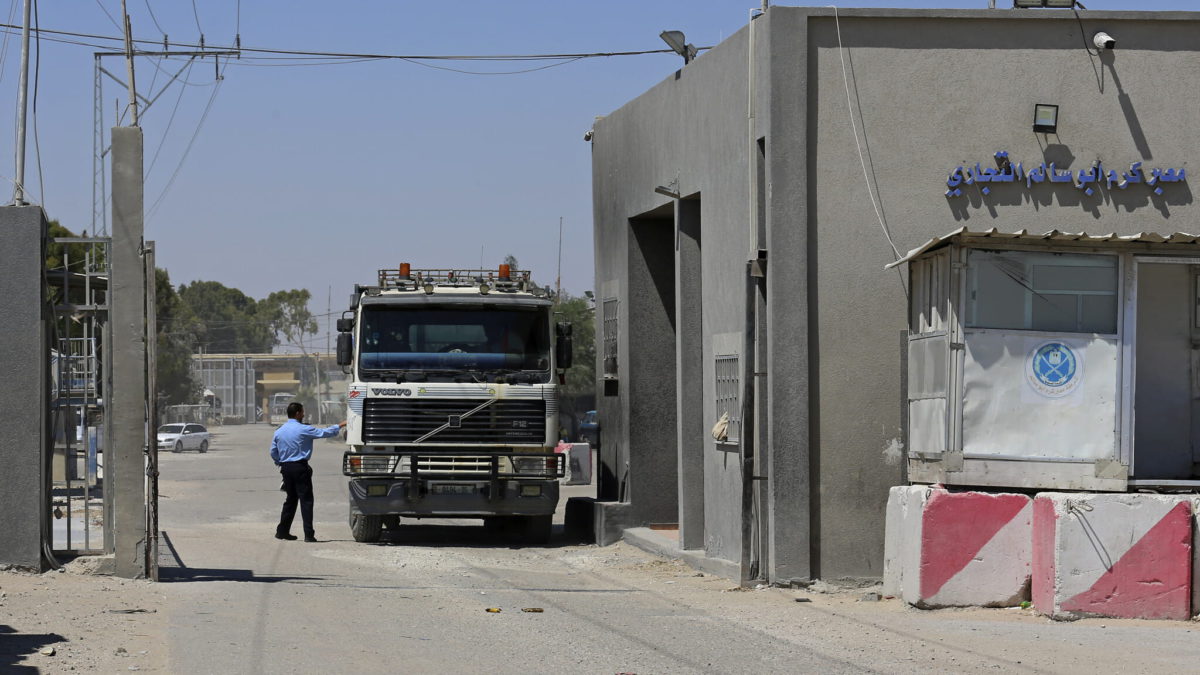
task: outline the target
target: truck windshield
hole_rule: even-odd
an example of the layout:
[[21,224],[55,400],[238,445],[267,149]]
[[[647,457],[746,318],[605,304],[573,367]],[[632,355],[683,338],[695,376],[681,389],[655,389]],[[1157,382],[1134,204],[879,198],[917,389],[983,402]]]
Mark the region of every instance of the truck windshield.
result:
[[360,367],[366,370],[509,370],[514,371],[531,370],[546,371],[550,368],[548,315],[542,307],[524,307],[476,309],[425,306],[420,308],[364,307],[360,335]]

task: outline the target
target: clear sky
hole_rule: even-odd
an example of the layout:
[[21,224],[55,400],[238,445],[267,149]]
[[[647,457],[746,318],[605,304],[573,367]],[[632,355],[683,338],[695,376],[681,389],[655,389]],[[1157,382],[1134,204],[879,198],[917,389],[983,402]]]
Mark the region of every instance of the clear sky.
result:
[[[159,262],[177,283],[200,279],[220,281],[260,298],[276,289],[300,287],[312,290],[314,310],[324,312],[327,289],[332,288],[334,310],[342,308],[353,283],[370,283],[377,269],[408,261],[416,267],[458,266],[494,265],[511,252],[544,284],[554,282],[559,218],[563,217],[562,285],[576,295],[593,287],[590,147],[582,138],[595,116],[610,112],[671,74],[682,62],[674,53],[581,60],[526,74],[492,75],[463,74],[402,61],[379,61],[317,66],[290,61],[231,61],[214,98],[214,59],[199,61],[142,116],[146,145],[147,238],[157,240]],[[135,37],[196,43],[202,29],[207,45],[230,45],[239,29],[243,46],[359,53],[414,54],[539,54],[646,50],[664,47],[657,34],[664,29],[681,29],[696,46],[713,45],[743,26],[755,2],[722,0],[485,0],[433,2],[341,0],[127,0]],[[93,48],[43,41],[38,89],[38,125],[44,193],[40,190],[32,135],[26,185],[51,216],[75,231],[92,228]],[[41,3],[41,28],[118,36],[120,0],[62,0]],[[185,61],[138,58],[138,90],[152,97]],[[1084,0],[1089,9],[1178,10],[1200,8],[1195,2],[1174,0]],[[16,35],[3,42],[0,83],[3,99],[15,101],[19,56]],[[841,6],[986,8],[987,0],[873,1],[837,3]],[[11,199],[13,133],[0,136],[0,173],[6,184],[1,202]],[[440,62],[433,65],[477,71],[511,71],[548,64]],[[105,81],[103,109],[107,128],[127,94],[112,81]],[[1,21],[20,24],[20,0],[0,1]],[[0,128],[14,129],[14,105],[0,106]],[[110,56],[105,67],[123,78],[124,62]]]

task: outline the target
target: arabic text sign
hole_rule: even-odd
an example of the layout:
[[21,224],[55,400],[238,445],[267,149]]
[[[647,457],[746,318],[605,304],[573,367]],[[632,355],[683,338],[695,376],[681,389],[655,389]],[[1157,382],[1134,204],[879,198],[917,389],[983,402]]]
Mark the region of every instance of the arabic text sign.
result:
[[982,194],[987,195],[991,190],[988,183],[1000,183],[1025,182],[1028,188],[1044,182],[1070,184],[1089,196],[1093,195],[1097,186],[1104,182],[1109,190],[1117,189],[1124,190],[1134,184],[1144,184],[1151,188],[1156,195],[1163,195],[1163,184],[1186,181],[1186,168],[1153,169],[1143,170],[1141,161],[1132,163],[1127,171],[1105,170],[1102,162],[1097,161],[1088,168],[1074,172],[1069,169],[1058,169],[1053,162],[1048,165],[1044,162],[1026,170],[1022,163],[1012,164],[1006,151],[1000,151],[995,154],[996,167],[981,168],[978,162],[973,167],[960,166],[949,172],[945,197],[959,197],[963,195],[963,186],[978,185]]

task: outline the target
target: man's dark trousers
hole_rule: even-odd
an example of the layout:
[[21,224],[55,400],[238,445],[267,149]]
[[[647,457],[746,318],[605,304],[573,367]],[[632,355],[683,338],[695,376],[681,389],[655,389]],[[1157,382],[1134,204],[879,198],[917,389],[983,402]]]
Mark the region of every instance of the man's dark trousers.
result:
[[290,530],[296,511],[297,503],[299,503],[302,515],[305,537],[314,537],[313,518],[313,508],[314,500],[312,484],[312,471],[307,461],[296,461],[279,464],[286,496],[277,530],[278,535],[290,535]]

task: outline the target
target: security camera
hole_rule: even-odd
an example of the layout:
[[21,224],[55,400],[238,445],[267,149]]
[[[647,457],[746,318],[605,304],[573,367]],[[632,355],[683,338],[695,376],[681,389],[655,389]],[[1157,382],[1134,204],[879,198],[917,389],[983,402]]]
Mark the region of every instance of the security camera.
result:
[[589,142],[593,139],[594,131],[590,129],[584,133],[583,138],[584,142]]
[[1111,50],[1115,48],[1116,41],[1110,35],[1102,31],[1096,33],[1093,38],[1093,42],[1097,49],[1102,49]]

